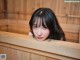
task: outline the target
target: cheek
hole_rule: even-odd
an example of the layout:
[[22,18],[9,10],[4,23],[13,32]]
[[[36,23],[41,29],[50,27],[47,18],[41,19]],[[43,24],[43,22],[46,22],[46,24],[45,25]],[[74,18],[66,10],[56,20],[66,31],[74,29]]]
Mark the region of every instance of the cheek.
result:
[[37,29],[34,29],[32,30],[35,35],[37,33]]
[[48,28],[47,30],[44,31],[44,35],[47,36],[51,33],[50,32]]

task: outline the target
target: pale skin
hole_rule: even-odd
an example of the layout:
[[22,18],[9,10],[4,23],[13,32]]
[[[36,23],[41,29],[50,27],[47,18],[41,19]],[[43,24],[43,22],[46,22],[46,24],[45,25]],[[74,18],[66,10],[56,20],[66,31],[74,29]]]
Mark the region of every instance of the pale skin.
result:
[[37,28],[33,27],[33,32],[35,36],[35,40],[36,39],[40,41],[43,41],[48,37],[50,32],[49,31],[49,30],[43,27],[39,27]]
[[41,25],[40,24],[41,20],[39,18],[37,24],[39,25],[41,26],[36,27],[36,21],[33,25],[32,30],[34,34],[36,40],[41,41],[47,40],[45,39],[49,36],[50,32],[48,28],[44,28],[42,25],[42,22]]

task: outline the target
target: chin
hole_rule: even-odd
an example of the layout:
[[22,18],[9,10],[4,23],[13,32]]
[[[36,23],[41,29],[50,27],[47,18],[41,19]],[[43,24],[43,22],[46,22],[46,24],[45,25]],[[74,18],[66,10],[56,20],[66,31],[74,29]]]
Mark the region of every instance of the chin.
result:
[[38,41],[45,41],[45,39],[35,39]]

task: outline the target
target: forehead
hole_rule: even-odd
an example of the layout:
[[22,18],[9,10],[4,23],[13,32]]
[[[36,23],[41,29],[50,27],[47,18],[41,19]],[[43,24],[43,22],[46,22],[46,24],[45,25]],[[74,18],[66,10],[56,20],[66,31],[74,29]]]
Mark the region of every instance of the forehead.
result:
[[33,24],[33,25],[42,26],[46,26],[46,24],[45,19],[40,17],[36,17],[35,19],[34,17]]

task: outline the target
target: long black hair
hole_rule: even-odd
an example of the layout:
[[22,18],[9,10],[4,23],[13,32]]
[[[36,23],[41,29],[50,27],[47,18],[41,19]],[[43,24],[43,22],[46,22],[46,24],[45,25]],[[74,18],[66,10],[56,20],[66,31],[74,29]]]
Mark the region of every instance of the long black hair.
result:
[[[50,33],[49,36],[47,38],[49,38],[49,39],[61,40],[62,38],[65,41],[65,35],[61,27],[60,26],[57,19],[54,13],[50,8],[38,8],[33,14],[30,20],[29,25],[30,25],[30,29],[34,37],[34,34],[32,30],[32,27],[36,20],[38,21],[38,18],[40,18],[40,20],[42,20],[42,25],[44,28],[46,28],[46,26],[47,26],[48,29],[50,30]],[[44,23],[46,23],[44,24]],[[37,23],[36,23],[37,24]],[[45,25],[46,24],[46,25]]]

